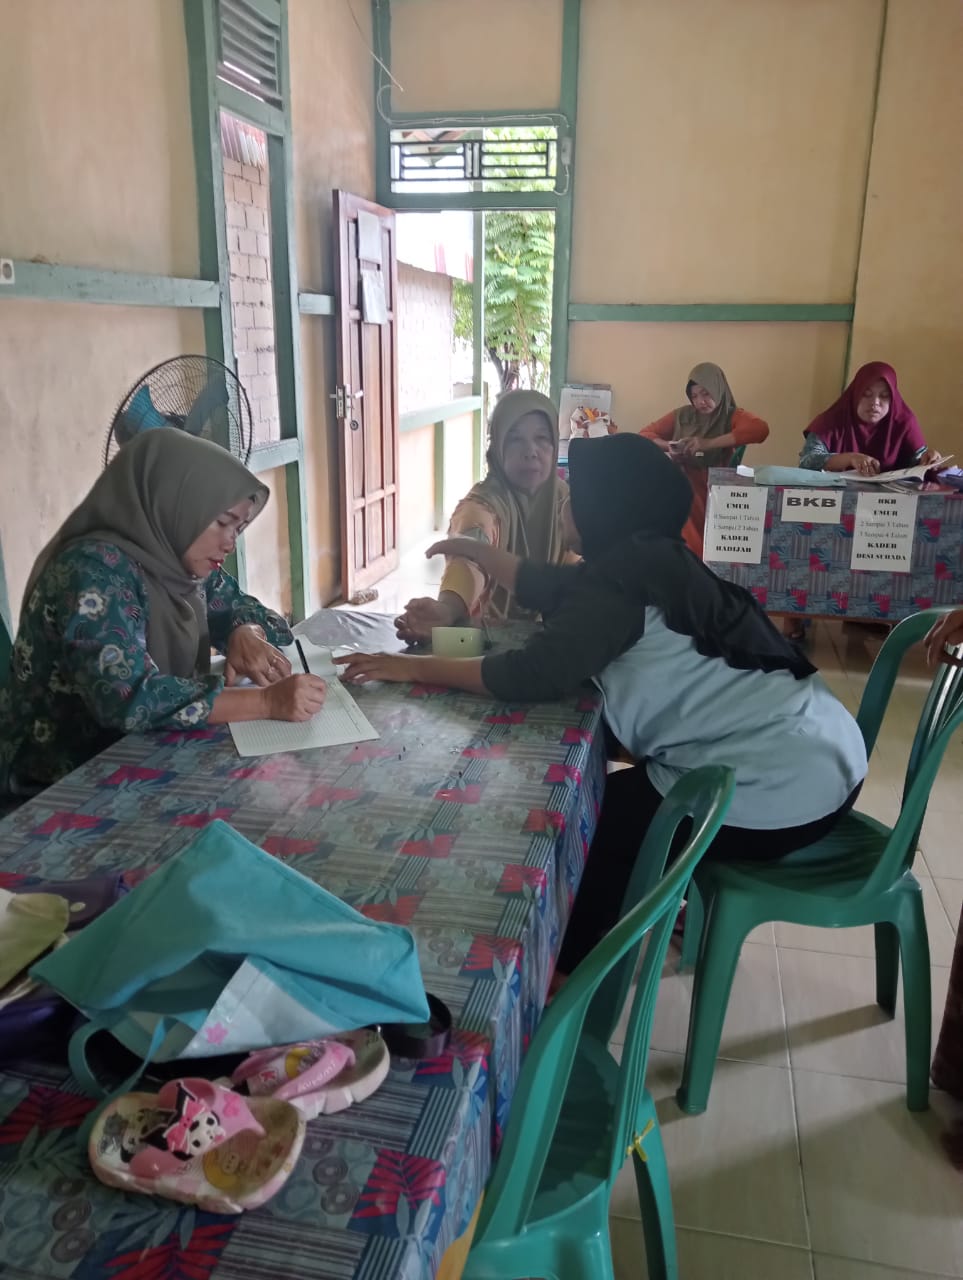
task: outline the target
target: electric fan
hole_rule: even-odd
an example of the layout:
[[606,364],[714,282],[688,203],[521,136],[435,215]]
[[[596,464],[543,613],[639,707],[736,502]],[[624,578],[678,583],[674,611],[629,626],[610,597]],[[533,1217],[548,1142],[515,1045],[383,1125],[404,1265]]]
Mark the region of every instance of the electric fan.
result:
[[252,413],[247,395],[236,374],[220,362],[203,355],[182,355],[164,361],[145,374],[124,397],[112,420],[104,447],[105,468],[118,450],[138,433],[159,427],[172,426],[221,445],[246,465],[252,449]]

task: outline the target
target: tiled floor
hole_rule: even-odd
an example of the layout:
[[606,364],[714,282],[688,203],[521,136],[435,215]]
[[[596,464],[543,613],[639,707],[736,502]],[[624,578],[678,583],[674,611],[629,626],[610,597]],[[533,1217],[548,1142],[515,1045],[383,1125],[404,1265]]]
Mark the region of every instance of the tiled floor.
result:
[[[672,1183],[682,1280],[922,1280],[926,1277],[963,1277],[963,1176],[948,1164],[938,1140],[941,1129],[958,1108],[934,1090],[930,1112],[918,1116],[905,1110],[903,1017],[888,1022],[875,1004],[872,930],[829,931],[778,925],[758,930],[744,948],[732,993],[708,1109],[703,1116],[683,1116],[674,1102],[686,1036],[691,979],[667,965],[655,1017],[649,1079],[658,1107]],[[934,789],[915,870],[923,883],[932,961],[934,1037],[938,1031],[963,893],[963,742],[952,745]],[[858,807],[892,823],[898,810],[903,768],[929,678],[918,654],[896,688]],[[880,640],[862,629],[817,623],[810,654],[838,696],[854,711]],[[633,1178],[626,1167],[613,1196],[611,1231],[618,1280],[644,1280],[646,1273]],[[437,577],[417,552],[385,583],[375,609],[392,612],[413,595],[427,594]]]
[[[902,1016],[888,1022],[874,1003],[873,937],[870,930],[827,931],[778,925],[757,932],[744,948],[730,1003],[708,1111],[698,1118],[681,1114],[674,1101],[684,1051],[691,980],[667,966],[655,1018],[649,1079],[658,1107],[671,1175],[682,1280],[923,1280],[927,1277],[963,1277],[963,1176],[949,1165],[939,1143],[940,1130],[959,1108],[934,1090],[930,1113],[912,1116],[905,1108]],[[955,743],[944,765],[924,827],[916,870],[923,884],[932,960],[934,1039],[938,1031],[963,893],[963,749]],[[859,806],[887,821],[897,812],[906,754],[929,678],[921,661],[913,660],[895,693]],[[834,625],[817,625],[812,654],[832,689],[854,710],[879,641],[863,631]],[[612,1199],[612,1239],[618,1280],[642,1280],[646,1275],[633,1179],[626,1169]]]

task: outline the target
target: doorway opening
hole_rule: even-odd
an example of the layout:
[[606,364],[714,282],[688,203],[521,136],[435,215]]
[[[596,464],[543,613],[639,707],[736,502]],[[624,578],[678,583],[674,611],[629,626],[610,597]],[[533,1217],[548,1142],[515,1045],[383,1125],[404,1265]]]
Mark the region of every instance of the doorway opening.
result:
[[[491,407],[502,392],[524,387],[549,392],[554,248],[554,210],[503,210],[480,213],[454,211],[397,213],[400,533],[400,568],[379,583],[378,609],[391,611],[416,595],[434,594],[443,565],[425,561],[424,550],[446,526],[456,504],[484,473],[485,436]],[[477,269],[481,269],[483,306],[477,307]],[[480,310],[482,329],[475,334]]]

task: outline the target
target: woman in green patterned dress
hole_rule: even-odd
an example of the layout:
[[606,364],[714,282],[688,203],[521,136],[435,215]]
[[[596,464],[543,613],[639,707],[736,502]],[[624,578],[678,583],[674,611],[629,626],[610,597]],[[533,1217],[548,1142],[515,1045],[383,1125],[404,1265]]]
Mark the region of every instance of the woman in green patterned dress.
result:
[[[37,559],[27,583],[7,686],[0,696],[0,794],[29,795],[62,777],[124,734],[193,729],[201,725],[255,719],[304,720],[324,703],[325,683],[312,675],[292,675],[290,664],[276,646],[292,640],[286,621],[244,592],[222,566],[241,532],[264,507],[270,491],[228,451],[172,427],[150,429],[124,446]],[[224,677],[210,674],[211,647],[226,655]]]

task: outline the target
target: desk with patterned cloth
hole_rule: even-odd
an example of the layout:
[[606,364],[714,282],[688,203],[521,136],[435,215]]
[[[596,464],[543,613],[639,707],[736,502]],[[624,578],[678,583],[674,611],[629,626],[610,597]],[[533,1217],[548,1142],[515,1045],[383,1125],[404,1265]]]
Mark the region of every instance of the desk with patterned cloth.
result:
[[[0,1071],[0,1273],[8,1280],[49,1276],[73,1280],[319,1280],[431,1277],[447,1247],[467,1225],[487,1177],[526,1045],[539,1020],[550,971],[595,823],[605,776],[599,699],[589,691],[563,704],[511,706],[425,686],[383,685],[357,689],[357,701],[382,736],[368,744],[241,760],[225,727],[124,739],[0,823],[0,885],[27,887],[32,878],[72,878],[111,868],[129,868],[133,882],[183,848],[206,823],[217,817],[375,919],[407,925],[417,939],[426,988],[450,1005],[456,1028],[445,1056],[419,1064],[396,1061],[383,1089],[362,1105],[312,1123],[301,1158],[287,1186],[262,1209],[233,1219],[107,1188],[96,1182],[76,1141],[76,1127],[93,1104],[77,1093],[64,1066],[24,1061]],[[388,618],[327,610],[308,621],[306,633],[320,644],[397,648]]]
[[[851,560],[854,519],[859,492],[887,493],[878,486],[863,484],[829,491],[842,494],[842,520],[838,523],[812,523],[782,522],[783,486],[769,487],[761,559],[757,564],[706,561],[718,576],[748,588],[768,613],[895,622],[929,607],[963,603],[963,495],[941,491],[922,492],[918,500],[910,573],[851,571]],[[710,473],[710,489],[754,484],[731,469],[713,469]],[[817,496],[823,491],[814,488],[808,492]]]

